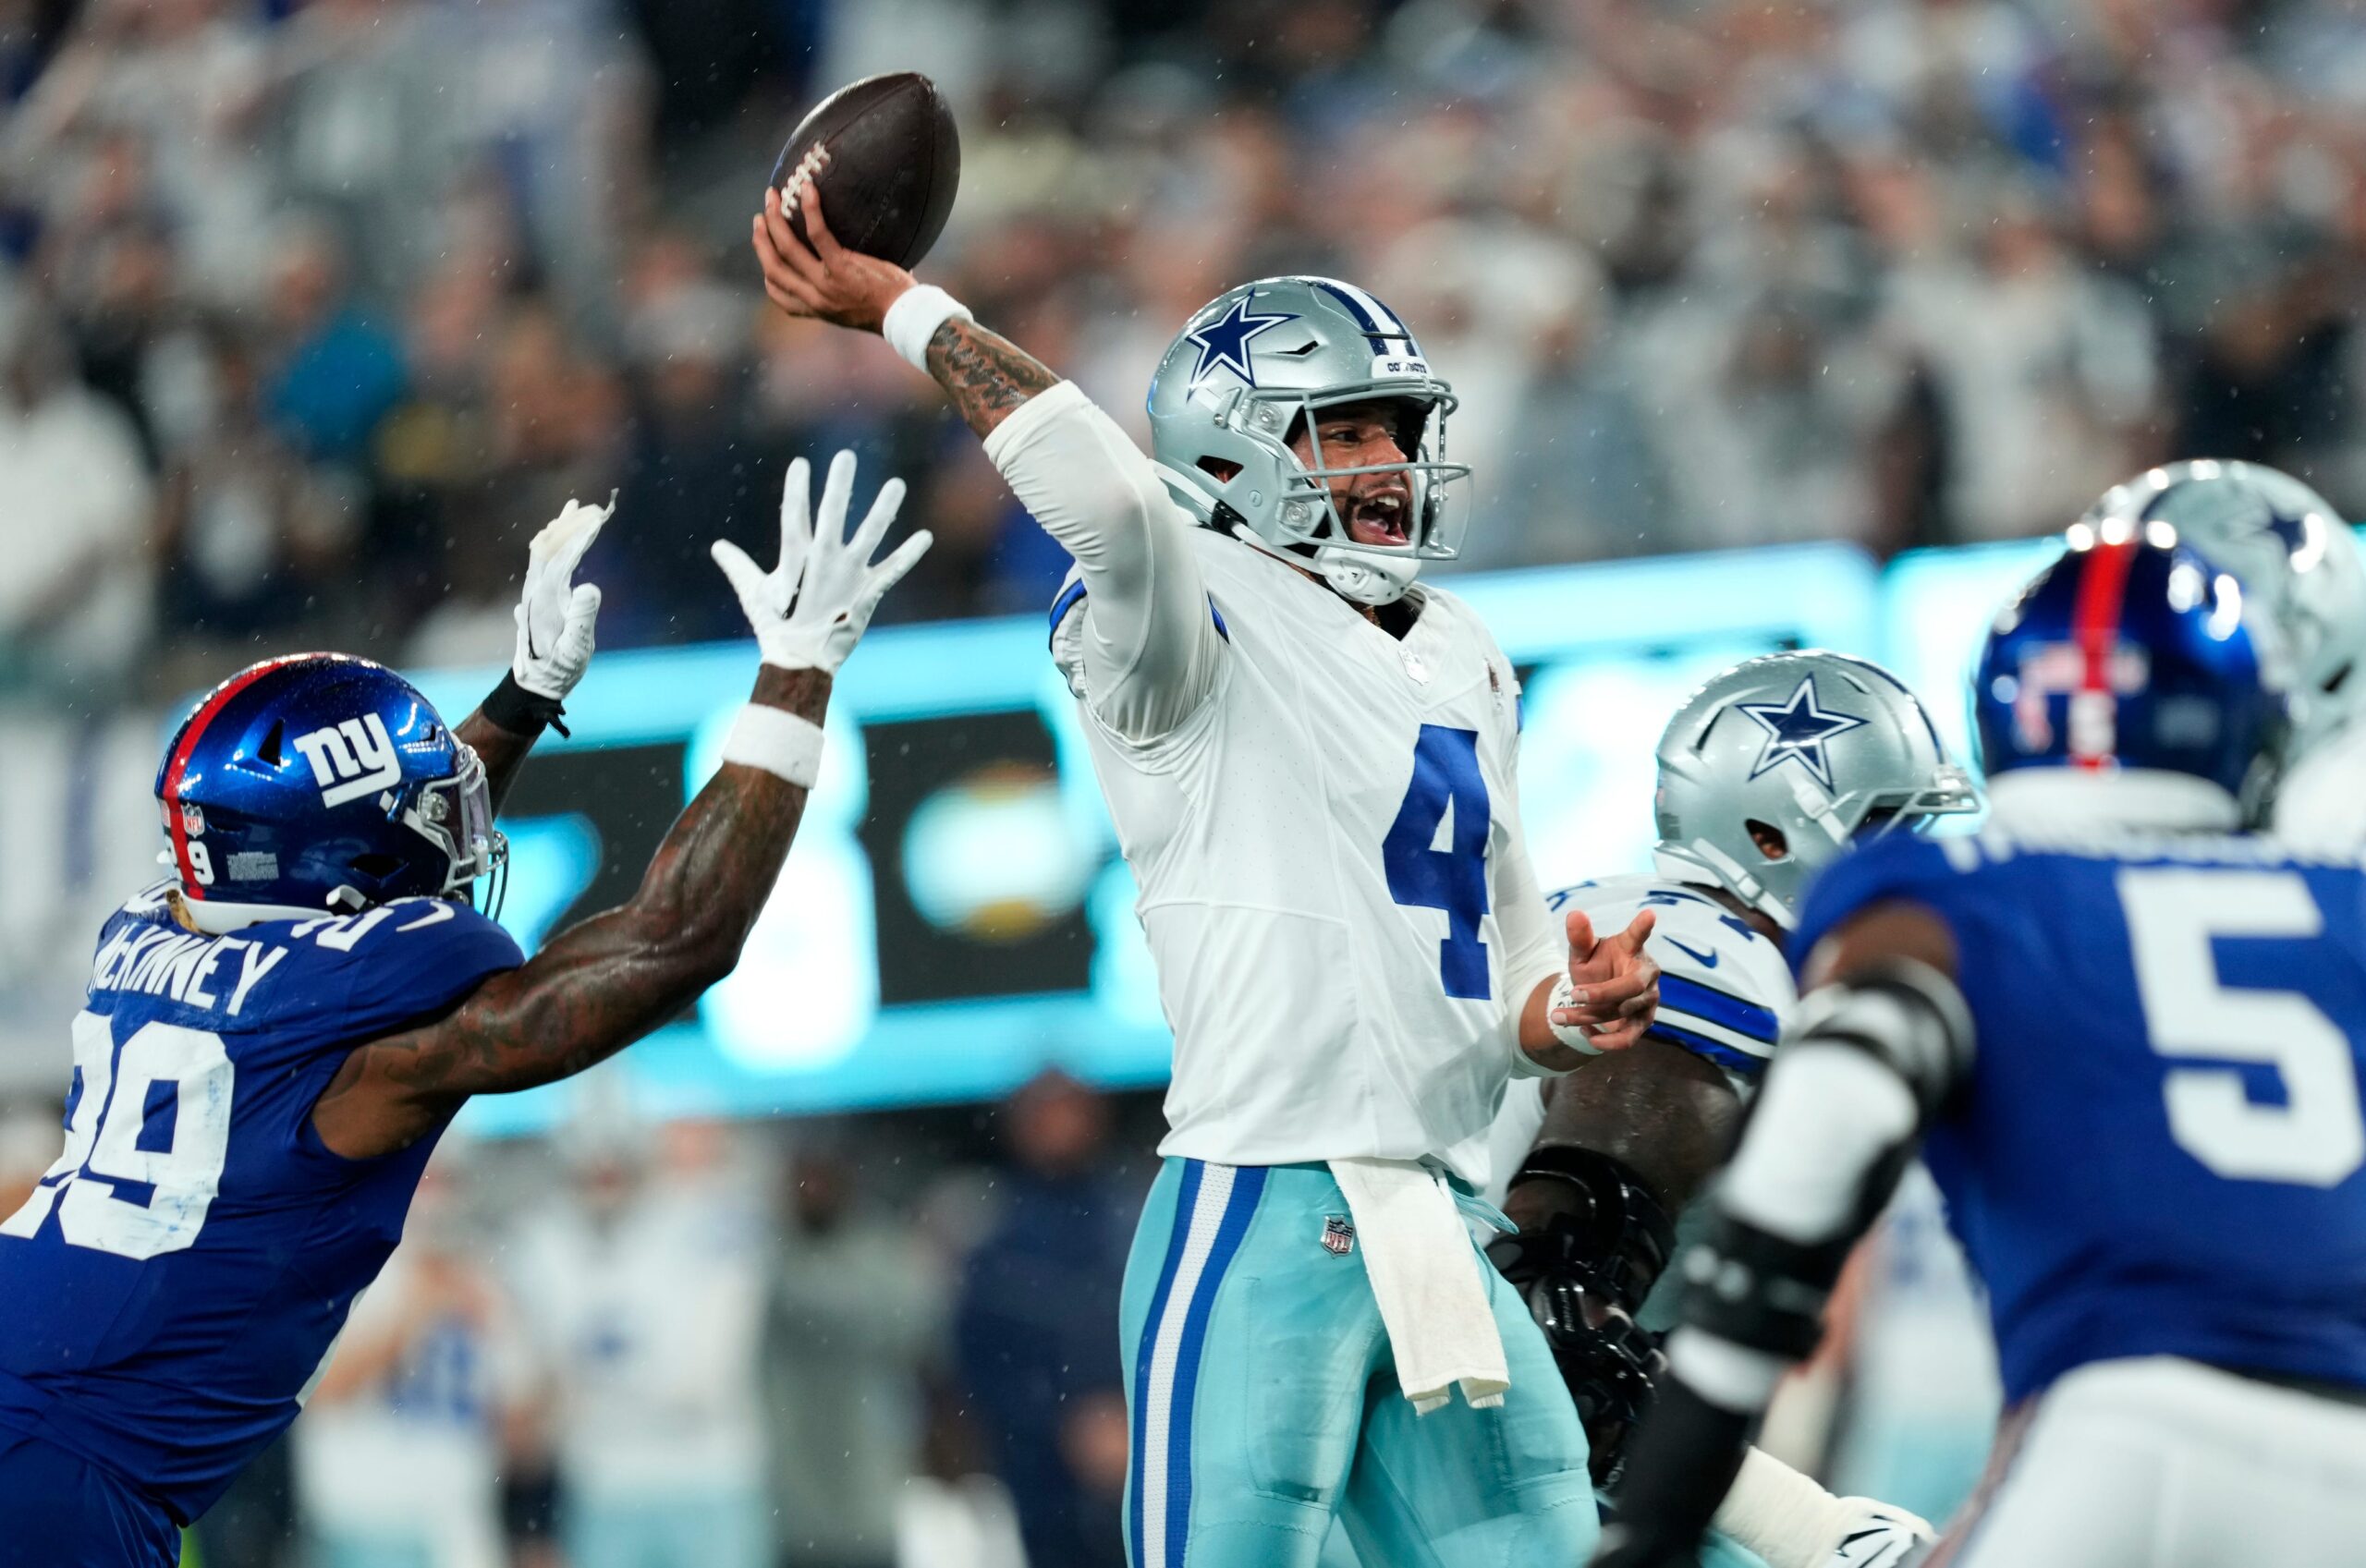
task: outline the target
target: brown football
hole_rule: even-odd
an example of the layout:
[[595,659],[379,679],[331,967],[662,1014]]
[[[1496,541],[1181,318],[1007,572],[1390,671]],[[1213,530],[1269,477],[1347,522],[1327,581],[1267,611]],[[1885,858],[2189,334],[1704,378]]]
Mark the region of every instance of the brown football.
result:
[[791,134],[771,176],[794,230],[805,237],[797,198],[805,181],[814,183],[829,229],[844,246],[910,268],[925,256],[944,230],[957,190],[960,163],[957,133],[949,109],[933,81],[915,72],[893,72],[868,78],[841,88],[814,107]]

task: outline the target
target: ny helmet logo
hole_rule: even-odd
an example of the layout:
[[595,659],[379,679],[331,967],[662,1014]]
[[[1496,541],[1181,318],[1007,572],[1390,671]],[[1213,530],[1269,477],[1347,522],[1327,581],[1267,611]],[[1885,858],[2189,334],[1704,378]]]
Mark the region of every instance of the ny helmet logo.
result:
[[323,787],[323,807],[334,808],[398,783],[402,774],[395,748],[381,714],[372,712],[297,737],[292,744],[311,765],[316,783]]

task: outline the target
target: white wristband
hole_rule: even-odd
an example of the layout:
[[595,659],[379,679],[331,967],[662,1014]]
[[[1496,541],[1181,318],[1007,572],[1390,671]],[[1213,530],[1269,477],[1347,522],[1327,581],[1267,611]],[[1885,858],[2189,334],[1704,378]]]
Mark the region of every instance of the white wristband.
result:
[[1552,1018],[1553,1012],[1578,1006],[1569,976],[1563,972],[1556,979],[1548,999],[1546,1019],[1547,1027],[1560,1043],[1589,1056],[1602,1054],[1602,1050],[1581,1027],[1555,1023]]
[[794,784],[810,789],[817,778],[823,743],[823,730],[811,722],[779,708],[751,702],[743,708],[723,743],[722,760],[764,770]]
[[943,289],[931,285],[916,285],[896,298],[885,311],[881,325],[882,335],[901,358],[923,373],[927,373],[926,352],[930,340],[947,320],[957,318],[966,322],[974,320],[970,310]]

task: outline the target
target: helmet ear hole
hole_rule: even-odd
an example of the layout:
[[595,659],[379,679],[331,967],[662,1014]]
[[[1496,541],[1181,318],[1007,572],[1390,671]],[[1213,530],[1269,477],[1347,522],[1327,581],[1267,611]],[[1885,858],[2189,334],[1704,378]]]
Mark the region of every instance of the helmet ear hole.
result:
[[1753,844],[1768,860],[1780,860],[1787,858],[1789,854],[1787,839],[1781,830],[1759,820],[1748,819],[1744,825]]
[[1202,456],[1198,461],[1197,467],[1221,482],[1228,482],[1242,471],[1242,465],[1224,459],[1212,456]]
[[378,853],[367,853],[355,857],[349,863],[351,869],[358,873],[374,881],[380,881],[396,874],[404,869],[404,862],[398,857],[392,855]]

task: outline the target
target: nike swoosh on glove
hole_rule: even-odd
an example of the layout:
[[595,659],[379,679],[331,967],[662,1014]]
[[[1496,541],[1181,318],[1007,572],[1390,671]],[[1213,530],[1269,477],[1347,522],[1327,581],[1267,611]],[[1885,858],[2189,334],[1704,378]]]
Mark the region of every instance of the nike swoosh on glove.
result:
[[1906,1510],[1872,1499],[1848,1497],[1835,1500],[1840,1507],[1853,1513],[1825,1568],[1903,1568],[1916,1550],[1935,1540],[1931,1525]]
[[511,675],[518,687],[537,696],[562,701],[581,679],[592,657],[601,591],[596,585],[572,583],[573,573],[616,506],[613,493],[607,504],[596,507],[570,499],[559,516],[542,529],[531,541],[524,590],[514,613],[518,630]]

